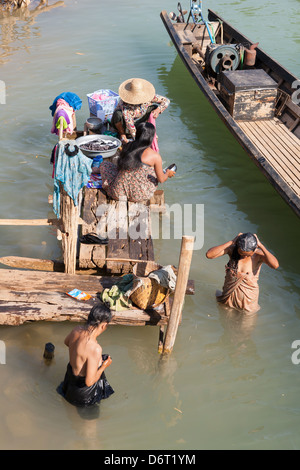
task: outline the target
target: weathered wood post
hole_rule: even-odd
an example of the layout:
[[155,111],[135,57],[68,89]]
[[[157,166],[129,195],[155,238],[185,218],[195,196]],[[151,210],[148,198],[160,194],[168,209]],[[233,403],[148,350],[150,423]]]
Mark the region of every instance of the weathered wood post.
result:
[[62,224],[62,230],[61,234],[62,238],[62,246],[64,261],[65,269],[65,273],[71,274],[75,274],[76,270],[77,241],[78,237],[78,225],[79,217],[78,206],[75,206],[73,201],[60,184],[60,194],[61,198],[60,209],[60,216]]
[[182,239],[178,271],[173,303],[167,328],[163,348],[163,354],[171,353],[174,345],[180,320],[182,311],[188,279],[193,252],[194,242],[194,236],[183,236]]

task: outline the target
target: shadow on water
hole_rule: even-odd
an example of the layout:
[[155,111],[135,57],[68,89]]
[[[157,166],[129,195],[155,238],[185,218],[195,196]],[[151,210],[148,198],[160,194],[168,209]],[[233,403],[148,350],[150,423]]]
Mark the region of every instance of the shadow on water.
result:
[[[193,136],[190,145],[194,146],[201,156],[202,161],[209,162],[214,174],[219,178],[218,187],[222,186],[230,189],[234,194],[234,204],[233,213],[240,212],[247,221],[247,225],[254,226],[259,237],[266,245],[280,257],[280,265],[286,269],[298,272],[298,261],[294,254],[294,247],[297,247],[300,234],[300,227],[299,220],[292,210],[263,175],[236,140],[219,117],[192,78],[177,54],[169,73],[165,67],[159,68],[159,78],[168,92],[172,105],[180,109],[180,117],[183,124]],[[210,210],[210,204],[216,204],[215,200],[205,200],[205,207],[206,215]],[[224,241],[221,233],[220,244]],[[220,218],[227,216],[221,213]],[[199,187],[199,191],[203,189]]]

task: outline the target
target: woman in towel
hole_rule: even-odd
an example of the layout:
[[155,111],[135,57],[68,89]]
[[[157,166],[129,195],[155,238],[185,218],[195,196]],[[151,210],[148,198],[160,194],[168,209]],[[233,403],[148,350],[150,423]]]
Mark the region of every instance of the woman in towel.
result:
[[263,262],[273,269],[277,269],[279,265],[278,261],[274,255],[270,253],[264,245],[259,240],[257,236],[250,233],[241,233],[233,239],[225,243],[211,248],[207,251],[206,256],[209,259],[214,259],[227,254],[230,260],[226,266],[226,274],[222,292],[216,292],[217,300],[228,307],[250,313],[257,312],[260,308],[258,303],[259,293],[258,279]]

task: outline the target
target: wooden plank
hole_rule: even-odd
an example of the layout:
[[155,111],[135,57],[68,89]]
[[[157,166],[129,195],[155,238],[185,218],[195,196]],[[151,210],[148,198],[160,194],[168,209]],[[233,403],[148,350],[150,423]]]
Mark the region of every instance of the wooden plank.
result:
[[[267,122],[261,123],[256,122],[254,123],[250,123],[249,128],[260,134],[261,141],[265,143],[266,148],[269,148],[274,156],[274,158],[284,163],[284,167],[295,175],[297,181],[299,180],[300,174],[300,166],[296,158],[294,158],[294,154],[287,149],[286,144],[283,144],[282,137],[277,134],[273,135]],[[300,152],[300,141],[298,151]]]
[[[85,188],[83,199],[82,212],[82,218],[83,222],[82,227],[81,234],[84,235],[88,233],[97,233],[104,238],[106,237],[106,217],[105,213],[101,216],[97,216],[97,210],[100,205],[106,205],[107,203],[106,195],[100,189]],[[80,244],[79,249],[79,268],[103,268],[106,262],[100,261],[106,258],[106,245],[96,245]]]
[[193,43],[197,40],[192,32],[192,31],[185,29],[187,30],[178,31],[178,34],[182,42],[182,44],[186,45],[187,44]]
[[106,268],[109,273],[128,273],[131,269],[131,264],[122,262],[118,263],[115,262],[111,263],[107,260],[110,258],[119,258],[124,259],[129,258],[128,227],[128,205],[127,200],[122,200],[118,201],[110,201],[108,220],[107,218],[108,236],[109,240],[107,248],[107,259]]
[[[84,321],[95,302],[97,294],[105,288],[110,288],[119,278],[95,276],[80,276],[63,273],[51,273],[51,277],[45,272],[24,271],[0,269],[0,325],[18,325],[28,321]],[[149,324],[153,325],[166,324],[167,318],[164,313],[163,309],[146,311],[132,308],[119,312],[114,312],[113,324],[144,325]],[[93,299],[86,302],[80,302],[65,294],[74,288],[78,288],[92,295]]]
[[285,179],[294,178],[296,183],[299,178],[290,168],[294,168],[293,165],[290,165],[290,161],[286,158],[285,154],[279,146],[274,144],[272,140],[269,137],[268,132],[265,128],[264,132],[256,123],[245,123],[241,125],[241,126],[248,136],[252,139],[253,143],[260,147],[260,149],[263,154],[269,161],[276,162],[276,164],[280,165],[282,174],[286,174]]
[[[84,303],[73,299],[69,300],[60,295],[56,296],[55,303],[53,294],[49,303],[49,297],[42,294],[36,295],[31,297],[27,294],[19,294],[17,298],[16,294],[13,290],[5,296],[14,300],[0,300],[0,325],[5,325],[18,326],[26,322],[39,321],[49,321],[60,322],[64,321],[79,322],[85,322],[94,303]],[[121,324],[129,326],[162,325],[166,325],[168,320],[166,316],[154,310],[146,311],[138,309],[130,309],[118,312],[113,312],[112,324]],[[5,295],[0,292],[0,297]]]
[[22,257],[9,256],[0,258],[0,263],[10,267],[15,268],[29,269],[38,271],[59,272],[64,272],[64,263],[61,261],[42,259],[37,259],[26,257]]
[[57,219],[0,219],[0,225],[3,226],[36,226],[55,225],[61,225],[61,221]]
[[[53,289],[59,291],[65,292],[67,289],[71,290],[76,283],[77,288],[79,284],[85,283],[87,289],[89,289],[93,292],[100,292],[103,288],[112,286],[120,278],[113,276],[92,276],[89,274],[96,274],[96,270],[90,270],[88,273],[87,270],[76,270],[76,277],[70,280],[69,274],[66,282],[66,277],[57,278],[51,274]],[[4,257],[0,259],[0,263],[5,264],[11,267],[36,271],[41,271],[56,273],[64,273],[64,262],[20,257]],[[20,280],[27,279],[32,292],[32,282],[39,290],[43,290],[43,284],[47,280],[39,272],[38,279],[41,279],[42,284],[40,286],[37,282],[37,275],[33,279],[28,275],[28,271],[8,270],[0,269],[0,286],[3,285],[3,278],[9,281],[4,285],[8,288],[13,288],[13,282],[18,282],[18,289],[22,289]],[[111,259],[108,261],[117,263],[124,262],[128,262],[132,263],[133,267],[138,266],[134,271],[137,276],[146,276],[152,271],[161,266],[154,262],[147,262],[147,268],[140,266],[146,263],[144,261],[129,259]],[[189,279],[186,294],[189,295],[194,295],[195,291],[194,281]],[[21,278],[17,277],[19,272],[23,273]],[[48,290],[49,286],[45,284],[44,290]],[[50,278],[47,275],[48,283]],[[81,275],[79,280],[77,275]],[[9,280],[12,275],[13,279]]]
[[290,131],[287,128],[279,119],[276,118],[270,121],[266,121],[265,125],[269,128],[272,133],[273,137],[280,143],[286,147],[286,150],[288,150],[296,161],[300,163],[300,140]]
[[129,244],[129,254],[130,258],[142,260],[154,260],[154,255],[153,242],[151,236],[151,221],[150,206],[138,203],[132,203],[128,203],[129,237],[130,235]]
[[18,291],[31,292],[58,292],[65,293],[75,288],[80,289],[92,295],[95,295],[107,287],[111,287],[116,279],[105,276],[74,275],[58,272],[52,272],[50,276],[48,272],[38,271],[28,271],[13,269],[0,269],[0,290],[16,290],[16,285]]
[[267,160],[286,182],[291,188],[297,196],[300,194],[300,186],[299,173],[291,162],[287,159],[286,154],[278,145],[274,145],[273,141],[270,138],[267,130],[262,130],[263,123],[259,124],[255,122],[252,123],[248,122],[239,122],[240,126],[246,134],[252,141]]
[[276,152],[283,153],[294,163],[298,165],[300,161],[300,140],[296,144],[293,140],[292,136],[295,137],[291,132],[289,132],[285,125],[275,118],[271,120],[256,123],[262,130],[266,134],[265,137],[268,141],[273,142],[276,148]]

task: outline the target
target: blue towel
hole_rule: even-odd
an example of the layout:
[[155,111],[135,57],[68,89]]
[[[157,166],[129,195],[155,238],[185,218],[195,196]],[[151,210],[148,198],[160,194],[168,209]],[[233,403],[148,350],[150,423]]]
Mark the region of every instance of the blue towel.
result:
[[77,154],[73,156],[68,156],[65,152],[65,145],[69,143],[69,150],[72,151],[75,149],[75,145],[74,141],[64,141],[59,143],[59,147],[55,164],[54,184],[53,201],[53,209],[58,219],[60,215],[60,183],[62,183],[64,189],[73,200],[75,206],[77,206],[79,193],[82,187],[86,185],[89,180],[92,169],[93,160],[87,157],[79,150]]
[[58,99],[62,99],[66,101],[74,110],[75,111],[81,109],[82,104],[82,100],[75,93],[69,92],[64,92],[59,95],[54,99],[53,104],[48,108],[52,111],[52,115],[53,117],[56,109],[56,104],[58,100]]

